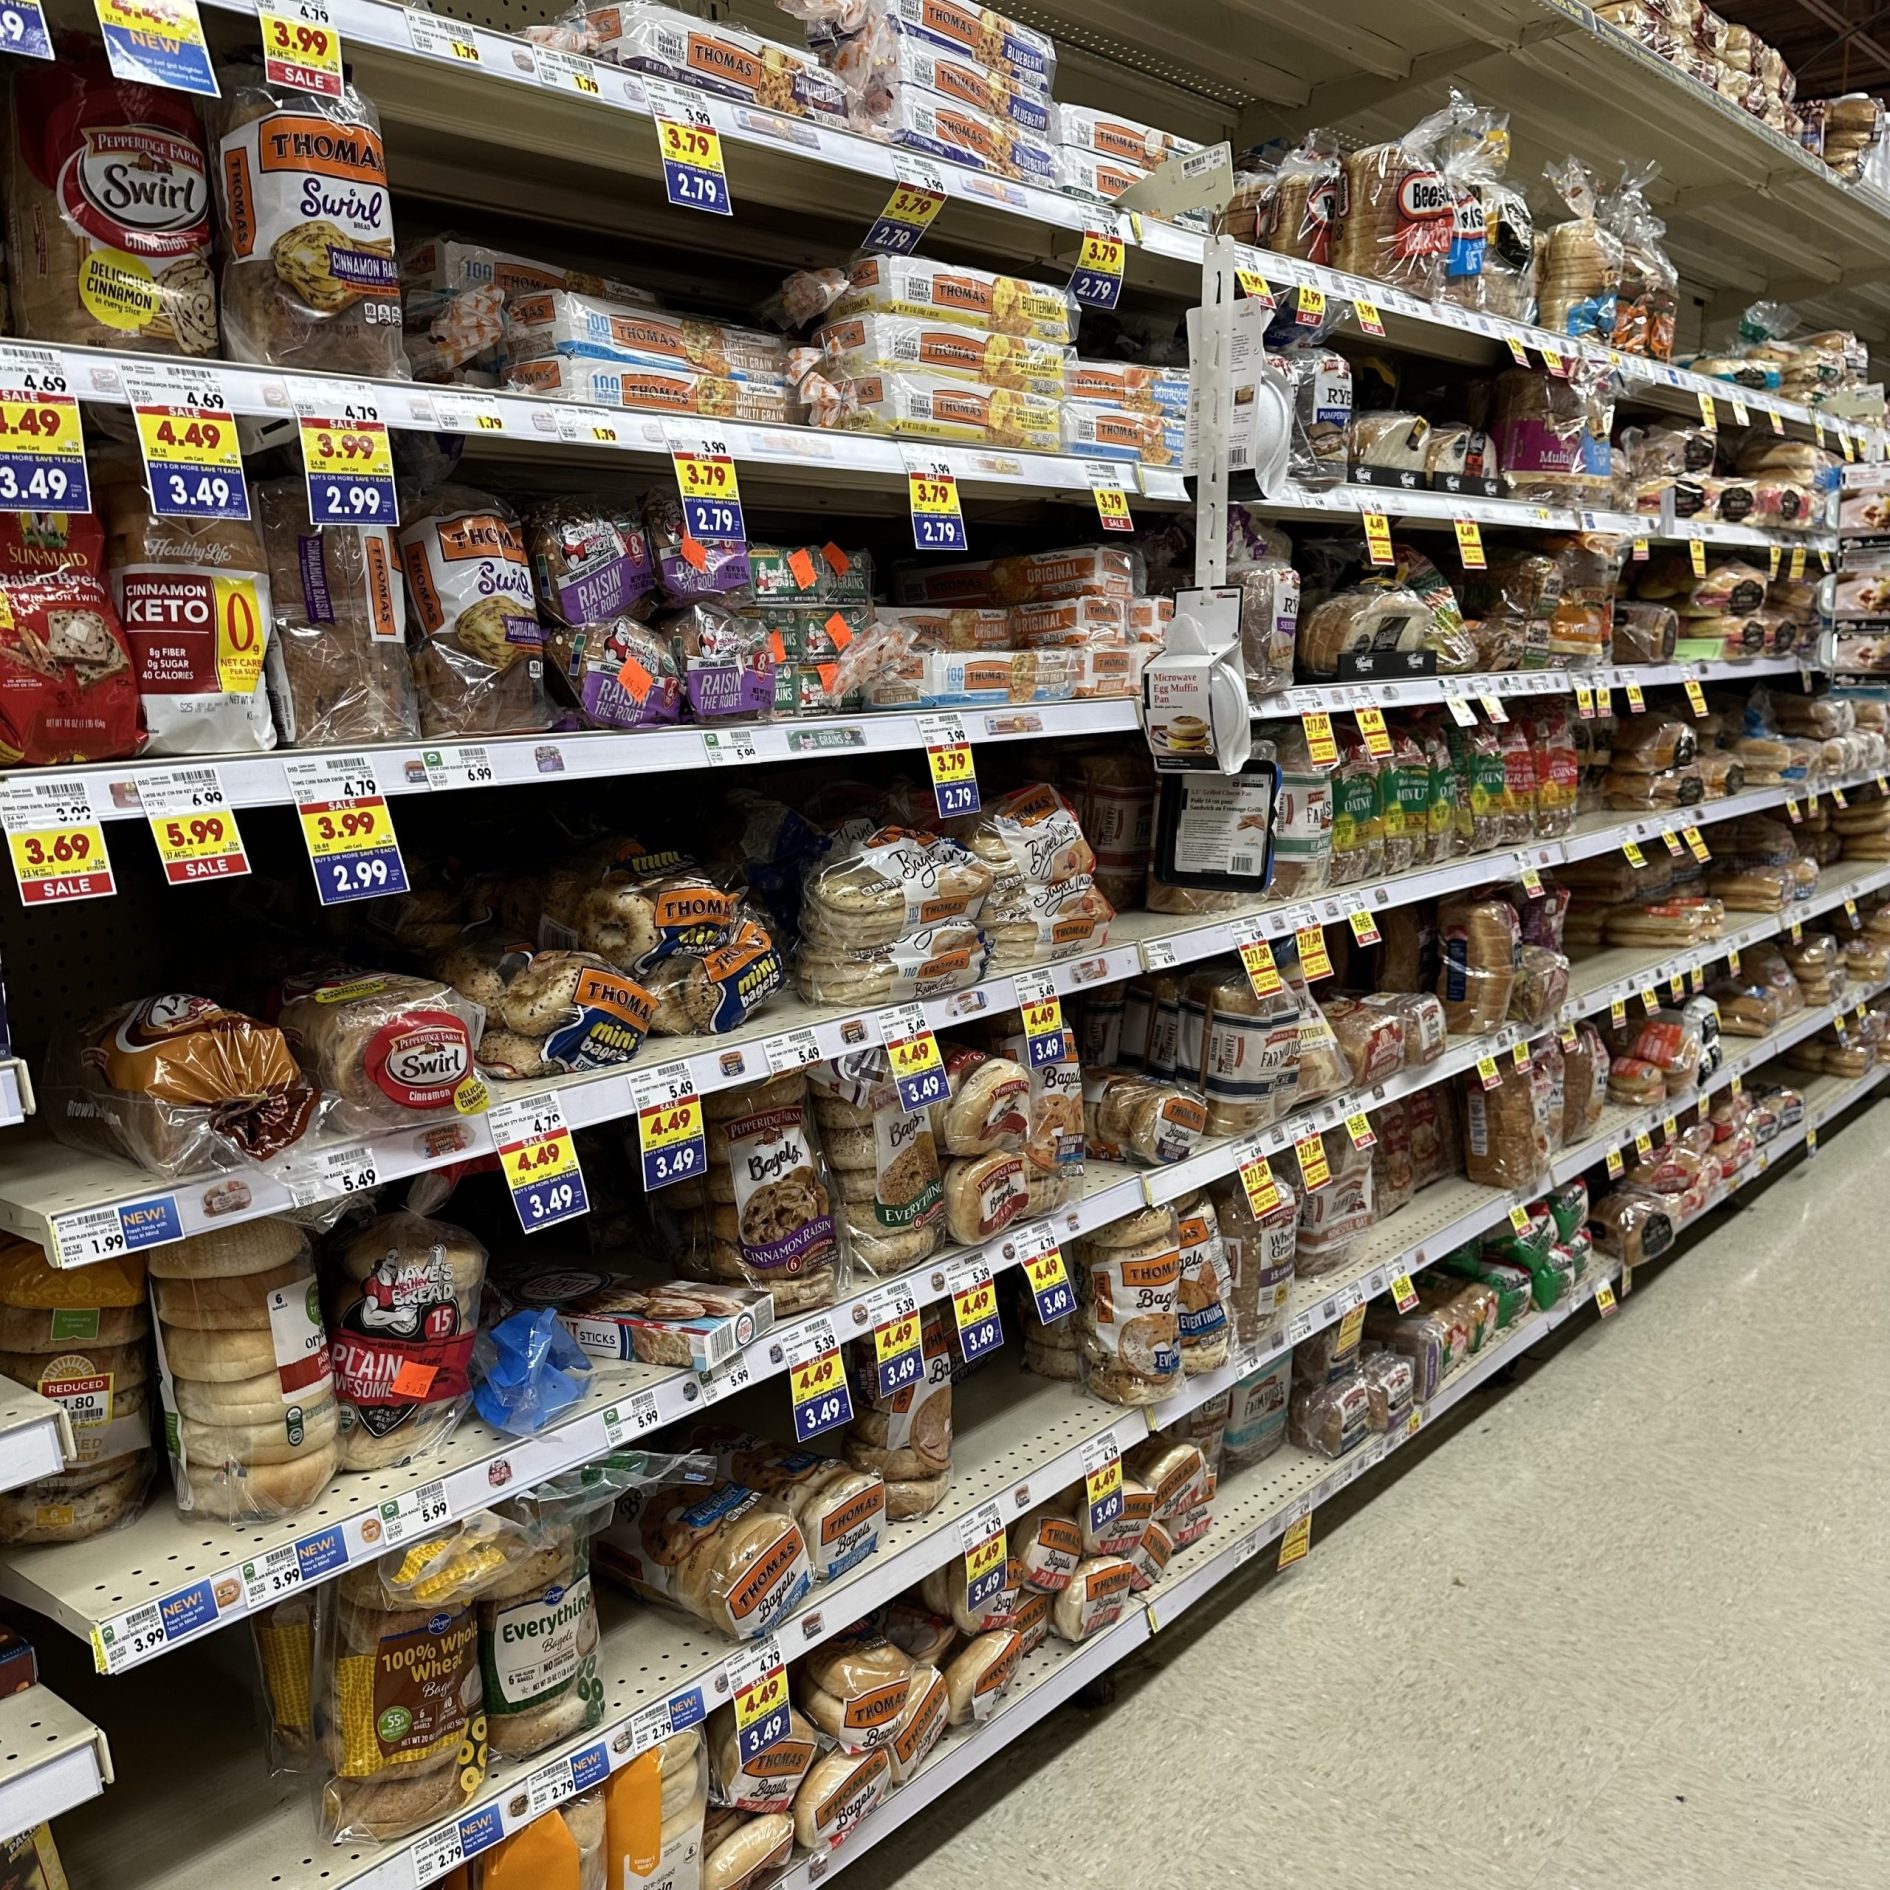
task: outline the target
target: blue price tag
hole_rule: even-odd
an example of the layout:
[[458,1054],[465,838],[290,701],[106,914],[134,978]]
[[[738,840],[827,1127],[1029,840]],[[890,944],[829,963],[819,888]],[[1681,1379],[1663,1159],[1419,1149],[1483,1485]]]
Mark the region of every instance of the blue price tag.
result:
[[1006,1572],[1006,1564],[1001,1558],[997,1565],[967,1585],[967,1608],[975,1613],[1002,1590]]
[[683,505],[686,526],[690,534],[699,540],[711,542],[746,542],[745,521],[741,502],[718,499],[684,498]]
[[526,1180],[513,1189],[515,1204],[525,1231],[533,1231],[589,1212],[581,1171],[574,1170],[567,1175]]
[[853,1417],[849,1391],[843,1379],[838,1388],[794,1408],[796,1441],[805,1442],[827,1430],[850,1423]]
[[975,813],[981,811],[981,800],[977,783],[974,779],[956,783],[935,783],[935,800],[939,817],[947,818]]
[[1035,1292],[1034,1297],[1038,1317],[1041,1323],[1047,1326],[1067,1317],[1074,1309],[1073,1293],[1069,1281],[1065,1278]]
[[7,0],[0,7],[0,51],[41,60],[52,60],[53,54],[49,32],[39,0]]
[[927,551],[968,551],[968,540],[962,515],[955,511],[949,515],[928,515],[915,512],[913,518],[915,548]]
[[764,1752],[787,1737],[790,1724],[788,1707],[784,1700],[781,1705],[767,1711],[759,1719],[738,1728],[738,1751],[742,1765],[747,1766]]
[[916,1347],[902,1351],[890,1358],[879,1360],[877,1364],[877,1397],[882,1401],[892,1397],[907,1386],[915,1383],[923,1376],[924,1364],[922,1352]]
[[1119,1485],[1107,1495],[1089,1505],[1090,1529],[1092,1534],[1100,1533],[1121,1516],[1125,1500]]
[[922,1070],[913,1075],[897,1079],[896,1088],[903,1111],[908,1114],[915,1113],[945,1099],[948,1089],[946,1077],[942,1068],[936,1067]]

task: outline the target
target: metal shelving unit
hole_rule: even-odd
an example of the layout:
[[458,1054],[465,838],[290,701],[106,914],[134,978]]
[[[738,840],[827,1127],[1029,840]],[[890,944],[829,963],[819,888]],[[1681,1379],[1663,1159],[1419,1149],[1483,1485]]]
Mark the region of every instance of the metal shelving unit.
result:
[[0,1698],[0,1840],[7,1839],[97,1798],[114,1777],[107,1736],[42,1684]]

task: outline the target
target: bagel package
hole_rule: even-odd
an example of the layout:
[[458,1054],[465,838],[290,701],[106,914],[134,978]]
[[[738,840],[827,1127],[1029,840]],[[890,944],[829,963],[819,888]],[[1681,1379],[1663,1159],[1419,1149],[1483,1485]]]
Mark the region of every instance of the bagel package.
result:
[[151,1471],[150,1383],[147,1365],[149,1324],[143,1259],[133,1254],[72,1270],[54,1268],[35,1243],[0,1241],[0,1373],[64,1409],[74,1447],[63,1471],[0,1492],[0,1543],[78,1541],[133,1519],[140,1509]]
[[477,1599],[534,1559],[530,1530],[493,1512],[482,1512],[445,1531],[349,1568],[318,1592],[314,1694],[315,1727],[327,1776],[321,1794],[321,1832],[331,1841],[387,1840],[405,1836],[462,1808],[483,1786],[488,1764],[488,1726],[478,1646]]
[[834,1207],[833,1180],[817,1134],[806,1075],[797,1070],[743,1089],[715,1092],[704,1099],[708,1174],[681,1204],[684,1272],[713,1281],[748,1285],[769,1291],[777,1318],[834,1304],[846,1256]]
[[[606,1813],[605,1872],[598,1882],[612,1890],[684,1890],[709,1878],[699,1877],[705,1848],[708,1766],[701,1730],[694,1728],[669,1736],[609,1776],[603,1788]],[[545,1890],[541,1880],[534,1878],[520,1890]]]
[[931,1115],[927,1111],[905,1112],[881,1049],[810,1066],[808,1074],[814,1114],[834,1177],[851,1257],[879,1276],[902,1273],[929,1258],[945,1234],[945,1197]]
[[1022,1636],[1007,1625],[978,1634],[957,1653],[943,1670],[948,1706],[949,1725],[983,1724],[995,1713],[997,1706],[1017,1676],[1023,1653]]
[[750,1815],[734,1809],[711,1810],[705,1819],[702,1854],[703,1884],[707,1890],[746,1890],[790,1860],[795,1842],[795,1825],[791,1811]]
[[885,1485],[879,1474],[812,1451],[786,1446],[725,1426],[699,1425],[691,1436],[691,1449],[713,1455],[719,1473],[754,1491],[764,1506],[790,1518],[800,1527],[815,1581],[832,1580],[871,1555],[879,1547],[886,1511]]
[[887,1397],[878,1393],[876,1362],[871,1338],[857,1342],[853,1353],[854,1419],[842,1437],[842,1453],[858,1468],[875,1472],[884,1478],[887,1520],[902,1520],[928,1514],[943,1497],[950,1476],[953,1429],[953,1348],[949,1320],[941,1307],[929,1308],[921,1327],[922,1374]]
[[54,1138],[75,1147],[120,1156],[173,1182],[206,1169],[232,1169],[281,1156],[318,1125],[328,1106],[317,1086],[305,1079],[281,1032],[203,997],[166,992],[106,1012],[56,1040],[47,1065],[45,1109]]
[[601,1890],[607,1879],[607,1816],[604,1790],[599,1788],[578,1795],[547,1810],[478,1855],[476,1890]]
[[483,1012],[444,982],[399,974],[342,972],[292,981],[284,987],[278,1023],[312,1080],[336,1099],[336,1126],[353,1131],[424,1126],[423,1117],[450,1115],[463,1104],[474,1075],[474,1050],[483,1029]]
[[1153,1404],[1178,1386],[1182,1368],[1177,1302],[1181,1263],[1179,1220],[1172,1206],[1148,1208],[1084,1235],[1075,1245],[1077,1309],[1076,1320],[1086,1384],[1091,1393],[1117,1404]]
[[499,1506],[499,1514],[527,1530],[529,1550],[509,1558],[505,1570],[481,1591],[477,1603],[478,1651],[491,1751],[508,1756],[527,1756],[603,1721],[605,1683],[600,1661],[601,1630],[589,1570],[590,1537],[609,1520],[617,1495],[632,1482],[626,1459],[609,1458],[563,1475]]
[[442,1448],[470,1404],[472,1361],[486,1261],[486,1250],[473,1236],[446,1223],[405,1211],[380,1216],[342,1241],[327,1272],[325,1305],[338,1400],[340,1468],[381,1471]]
[[232,1522],[296,1514],[314,1502],[337,1469],[338,1403],[328,1340],[307,1235],[287,1220],[264,1219],[226,1227],[152,1249],[147,1262],[155,1322],[160,1387],[177,1507]]
[[649,990],[593,952],[535,948],[527,942],[482,938],[456,945],[436,961],[437,975],[484,1013],[474,1052],[479,1070],[505,1079],[523,1079],[620,1067],[634,1059],[652,1024],[656,1003]]
[[797,1708],[790,1707],[786,1732],[772,1744],[747,1759],[742,1758],[733,1703],[715,1709],[707,1726],[710,1797],[715,1804],[754,1815],[790,1812],[795,1794],[820,1749],[816,1728]]
[[1081,1194],[1086,1150],[1085,1074],[1077,1054],[1075,1033],[1066,1027],[1055,1055],[1033,1058],[1020,1012],[1011,1011],[992,1019],[987,1027],[991,1046],[999,1055],[1027,1072],[1029,1086],[1024,1154],[1025,1216],[1036,1219]]
[[796,1703],[817,1729],[842,1750],[858,1754],[888,1745],[904,1712],[914,1663],[900,1648],[862,1623],[854,1625],[801,1657],[793,1670]]
[[808,1594],[812,1579],[805,1541],[798,1525],[741,1484],[723,1481],[706,1490],[661,1487],[629,1490],[619,1501],[614,1525],[596,1541],[595,1562],[644,1597],[671,1602],[734,1640],[757,1639],[769,1633]]

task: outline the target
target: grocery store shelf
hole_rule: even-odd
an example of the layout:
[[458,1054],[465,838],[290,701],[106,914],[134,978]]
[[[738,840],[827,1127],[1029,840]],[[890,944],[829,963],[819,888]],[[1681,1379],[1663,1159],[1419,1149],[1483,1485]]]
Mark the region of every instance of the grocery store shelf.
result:
[[106,1735],[43,1685],[34,1685],[0,1699],[0,1843],[98,1797],[113,1780],[113,1768]]
[[[800,718],[714,729],[694,724],[629,733],[604,731],[498,736],[470,744],[387,744],[347,750],[369,759],[380,791],[388,797],[654,774],[894,753],[916,758],[924,751],[934,714],[891,712]],[[1547,670],[1457,674],[1385,681],[1302,685],[1277,692],[1254,705],[1260,718],[1370,706],[1396,708],[1459,699],[1571,696],[1575,672]],[[1125,733],[1140,727],[1137,701],[1125,697],[952,712],[974,746]],[[227,806],[238,810],[295,804],[286,769],[313,751],[287,749],[271,753],[191,758],[188,767],[213,771]],[[1731,682],[1798,673],[1805,664],[1797,655],[1759,659],[1602,668],[1579,673],[1583,683],[1623,688],[1630,679],[1644,689],[1695,682]],[[142,819],[139,780],[186,764],[167,757],[59,769],[60,780],[85,780],[95,812],[105,821]],[[32,1111],[30,1088],[22,1087],[20,1106],[8,1114],[8,1080],[24,1085],[24,1067],[0,1062],[0,1127]],[[46,770],[0,771],[0,785]]]
[[10,1490],[37,1479],[60,1474],[75,1449],[66,1408],[9,1378],[0,1378],[0,1490]]
[[[318,1177],[311,1165],[341,1150],[370,1161],[379,1184],[490,1152],[493,1145],[485,1118],[472,1117],[368,1138],[331,1138],[268,1171],[190,1178],[166,1187],[113,1158],[67,1148],[38,1133],[0,1142],[0,1227],[43,1244],[57,1264],[78,1265],[96,1257],[104,1209],[117,1210],[119,1232],[150,1245],[148,1228],[172,1239],[340,1194],[340,1181]],[[1689,820],[1704,825],[1783,805],[1787,791],[1774,787],[1634,822],[1587,816],[1564,838],[1464,858],[1294,905],[1267,905],[1191,927],[1159,914],[1130,913],[1114,923],[1106,950],[1047,967],[1060,994],[1226,953],[1255,933],[1275,939],[1307,925],[1342,922],[1354,911],[1377,911],[1478,885],[1517,878],[1525,867],[1542,870],[1618,847],[1626,840],[1653,843]],[[687,1039],[667,1040],[660,1068],[685,1062],[698,1093],[708,1094],[877,1041],[875,1015],[783,996],[746,1026],[689,1050]],[[556,1094],[573,1129],[634,1116],[629,1077],[620,1071],[494,1086],[498,1099]],[[928,1023],[935,1029],[1018,1004],[1015,981],[1006,976],[923,1004]]]
[[0,1128],[16,1126],[32,1114],[35,1106],[29,1071],[25,1063],[17,1058],[0,1059]]
[[[1396,135],[1458,82],[1484,103],[1511,103],[1512,176],[1527,179],[1571,147],[1612,171],[1621,152],[1660,158],[1663,175],[1654,195],[1687,289],[1725,287],[1735,309],[1764,289],[1820,307],[1856,304],[1864,328],[1882,328],[1890,303],[1881,249],[1890,236],[1890,200],[1836,178],[1821,161],[1603,25],[1577,0],[1478,0],[1463,10],[1355,0],[1342,21],[1299,0],[1282,16],[1268,0],[1188,0],[1158,23],[1126,0],[1048,0],[1031,17],[1127,67],[1177,82],[1187,124],[1213,141],[1202,106],[1250,91],[1288,108],[1251,127],[1260,135],[1338,120],[1388,98],[1388,109],[1359,119],[1372,136]],[[548,197],[569,194],[573,171],[594,177],[592,213],[617,230],[773,256],[777,236],[746,209],[793,209],[797,229],[811,217],[854,231],[872,222],[899,174],[893,149],[867,137],[706,98],[727,152],[734,219],[688,215],[663,204],[654,135],[612,136],[612,121],[651,119],[640,77],[608,63],[579,62],[590,91],[579,96],[570,68],[543,68],[524,41],[476,22],[454,27],[477,58],[440,59],[415,52],[403,9],[380,0],[331,0],[330,14],[387,126],[396,186],[442,200],[537,215]],[[1531,325],[1420,301],[1399,288],[1245,248],[1240,259],[1276,285],[1310,282],[1339,302],[1373,301],[1394,344],[1491,364],[1509,359],[1508,342],[1611,361],[1638,399],[1725,397],[1728,384],[1570,340]],[[1080,231],[1112,222],[1111,213],[1066,196],[942,161],[933,164],[949,195],[936,231],[945,246],[1056,277],[1066,272]],[[1128,233],[1131,284],[1197,300],[1202,237],[1148,217]],[[1810,432],[1811,411],[1776,394],[1741,392],[1742,403]],[[1883,431],[1827,420],[1828,430],[1875,442]],[[246,0],[212,0],[212,14],[254,15]],[[791,39],[792,23],[768,14],[764,30]],[[783,265],[804,257],[804,237],[778,252]],[[1575,86],[1587,96],[1578,115],[1560,100]]]

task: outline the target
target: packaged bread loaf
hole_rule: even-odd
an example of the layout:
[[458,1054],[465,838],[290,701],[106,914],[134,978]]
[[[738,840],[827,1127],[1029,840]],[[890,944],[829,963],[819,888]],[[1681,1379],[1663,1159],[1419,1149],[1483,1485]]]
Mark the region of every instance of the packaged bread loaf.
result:
[[792,1072],[764,1083],[712,1094],[704,1102],[708,1163],[707,1204],[685,1209],[686,1270],[706,1279],[764,1287],[773,1294],[777,1318],[834,1303],[844,1252],[833,1209],[832,1179],[816,1132],[805,1074]]
[[913,1662],[897,1646],[861,1624],[849,1629],[803,1656],[794,1666],[795,1698],[806,1717],[842,1750],[856,1754],[875,1750],[889,1743],[905,1706]]
[[815,1760],[797,1793],[794,1817],[795,1836],[802,1847],[819,1852],[836,1846],[875,1809],[891,1784],[891,1758],[883,1746],[859,1755],[838,1746]]
[[[902,1784],[915,1775],[938,1742],[949,1722],[950,1696],[943,1675],[931,1665],[915,1664],[907,1683],[906,1703],[894,1727],[893,1736],[886,1747],[893,1783]],[[1044,1604],[1043,1619],[1047,1627],[1048,1595],[1037,1597]],[[1025,1644],[1021,1630],[1017,1636],[1021,1647]]]
[[407,378],[391,203],[377,113],[347,79],[338,96],[319,95],[269,81],[257,67],[242,63],[222,73],[222,97],[206,110],[215,149],[220,233],[223,248],[222,315],[226,351],[236,360],[380,378]]
[[595,1541],[593,1562],[647,1597],[669,1601],[734,1640],[755,1640],[767,1634],[808,1594],[812,1579],[804,1540],[798,1525],[740,1484],[724,1482],[706,1489],[651,1486],[628,1489],[618,1500],[614,1524]]
[[334,1254],[326,1290],[328,1328],[340,1409],[340,1466],[350,1470],[383,1470],[442,1448],[470,1403],[473,1353],[486,1260],[485,1249],[473,1236],[447,1223],[402,1210],[381,1216],[346,1237]]
[[1537,1186],[1549,1167],[1550,1141],[1545,1098],[1538,1095],[1529,1073],[1506,1061],[1498,1064],[1498,1081],[1488,1088],[1475,1070],[1468,1074],[1463,1084],[1465,1172],[1472,1182],[1512,1190]]
[[328,1343],[307,1237],[289,1222],[265,1219],[186,1238],[153,1251],[149,1267],[157,1335],[157,1358],[178,1509],[231,1521],[267,1519],[298,1512],[314,1502],[337,1468],[337,1401]]
[[1200,1144],[1207,1134],[1207,1107],[1204,1099],[1193,1089],[1145,1075],[1105,1068],[1087,1071],[1083,1079],[1084,1146],[1096,1159],[1160,1165],[1185,1160]]
[[384,524],[315,526],[310,520],[305,479],[271,480],[252,487],[268,568],[273,627],[265,667],[278,730],[287,745],[306,747],[418,739],[418,708],[406,644],[405,585],[392,529]]
[[1295,1245],[1295,1272],[1299,1278],[1313,1278],[1340,1268],[1352,1258],[1358,1243],[1377,1218],[1371,1151],[1358,1149],[1344,1128],[1327,1132],[1321,1137],[1329,1182],[1302,1190]]
[[10,107],[6,187],[8,272],[14,330],[26,340],[147,352],[214,356],[219,342],[216,292],[211,270],[210,169],[196,112],[181,91],[115,76],[94,40],[62,37],[56,63],[17,68],[9,75]]
[[1180,1270],[1177,1285],[1176,1305],[1183,1374],[1192,1376],[1210,1372],[1226,1362],[1230,1340],[1232,1279],[1219,1228],[1216,1204],[1204,1190],[1175,1204],[1179,1218]]
[[340,1125],[357,1130],[421,1126],[425,1118],[454,1110],[460,1087],[471,1079],[484,1013],[443,982],[394,974],[344,972],[291,981],[283,989],[280,1025],[312,1079],[340,1102],[335,1114]]
[[1227,1302],[1233,1322],[1235,1343],[1244,1350],[1258,1346],[1283,1329],[1294,1279],[1300,1198],[1296,1189],[1275,1177],[1275,1204],[1257,1216],[1244,1186],[1237,1181],[1218,1190],[1213,1198],[1228,1273]]
[[316,1718],[327,1775],[321,1802],[322,1834],[332,1841],[397,1839],[458,1810],[482,1788],[487,1770],[487,1726],[478,1654],[475,1599],[530,1553],[525,1530],[484,1512],[444,1532],[351,1567],[320,1594],[315,1681]]
[[1439,112],[1399,140],[1350,152],[1343,160],[1343,218],[1332,262],[1337,269],[1400,285],[1426,299],[1433,299],[1440,285],[1454,227],[1453,193],[1436,167],[1435,141],[1450,119],[1448,112]]
[[1447,1027],[1452,1034],[1484,1035],[1497,1029],[1506,1017],[1520,959],[1520,926],[1513,906],[1499,899],[1450,899],[1441,904],[1438,924],[1443,956],[1437,992],[1444,1005]]
[[1177,1300],[1180,1265],[1178,1216],[1171,1207],[1148,1208],[1087,1234],[1076,1244],[1077,1323],[1088,1389],[1094,1394],[1118,1405],[1155,1403],[1177,1384],[1181,1370]]
[[855,1357],[855,1418],[842,1438],[842,1452],[855,1466],[878,1473],[884,1480],[887,1519],[903,1520],[929,1513],[943,1497],[951,1469],[953,1349],[945,1316],[934,1306],[921,1323],[922,1371],[920,1376],[887,1396],[878,1392],[876,1363],[870,1342],[862,1342]]
[[204,998],[168,992],[117,1008],[56,1039],[47,1068],[45,1111],[56,1140],[125,1158],[172,1181],[205,1169],[233,1169],[281,1156],[320,1123],[328,1108],[318,1088],[301,1073],[282,1032]]
[[1289,1113],[1297,1093],[1301,1047],[1301,1008],[1288,986],[1261,998],[1241,968],[1198,974],[1185,986],[1185,1006],[1189,1015],[1186,1046],[1191,1048],[1198,1030],[1200,1085],[1208,1104],[1210,1132],[1217,1135],[1239,1133],[1260,1127]]
[[1612,484],[1609,432],[1613,405],[1606,388],[1605,373],[1583,356],[1574,363],[1566,378],[1517,369],[1503,372],[1495,383],[1495,414],[1491,429],[1511,496],[1546,504],[1581,505],[1607,502]]
[[1088,1557],[1075,1569],[1070,1584],[1053,1599],[1051,1620],[1054,1632],[1065,1641],[1080,1642],[1114,1624],[1131,1601],[1134,1572],[1128,1560],[1111,1554]]
[[485,1013],[475,1050],[477,1065],[483,1072],[516,1079],[617,1067],[632,1060],[650,1028],[656,1003],[650,993],[595,953],[534,949],[527,944],[486,938],[456,946],[436,961],[438,976]]
[[806,877],[801,922],[807,937],[842,947],[882,946],[950,920],[975,921],[997,874],[995,866],[952,839],[919,831],[884,826],[836,848]]
[[945,1232],[945,1197],[930,1114],[904,1111],[882,1052],[872,1052],[813,1066],[809,1074],[813,1111],[833,1174],[852,1257],[876,1275],[904,1272],[930,1256]]
[[490,1748],[496,1754],[525,1757],[603,1722],[606,1684],[601,1665],[601,1630],[589,1570],[590,1537],[609,1521],[613,1504],[631,1476],[621,1460],[606,1460],[556,1478],[499,1506],[498,1515],[521,1526],[527,1539],[477,1601],[478,1651]]
[[62,1470],[0,1492],[0,1541],[19,1544],[84,1540],[137,1515],[151,1475],[151,1408],[154,1401],[147,1364],[149,1323],[143,1258],[133,1254],[73,1269],[54,1269],[36,1243],[0,1242],[0,1373],[63,1408],[75,1445]]
[[429,738],[531,731],[546,727],[541,633],[523,535],[510,507],[490,494],[448,483],[407,508],[398,540],[414,619],[414,676],[420,699],[422,731]]
[[141,480],[108,470],[100,475],[98,503],[107,531],[105,558],[114,606],[129,642],[150,754],[238,753],[272,748],[277,739],[264,684],[264,666],[273,617],[268,565],[254,526],[246,519],[159,516]]
[[[606,1820],[605,1890],[670,1890],[692,1882],[704,1858],[708,1766],[700,1729],[674,1732],[609,1775],[603,1788]],[[746,1846],[725,1853],[733,1864],[746,1857],[755,1865],[781,1847],[778,1837],[771,1839],[759,1858]],[[766,1836],[772,1819],[754,1820]]]

